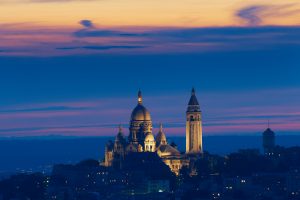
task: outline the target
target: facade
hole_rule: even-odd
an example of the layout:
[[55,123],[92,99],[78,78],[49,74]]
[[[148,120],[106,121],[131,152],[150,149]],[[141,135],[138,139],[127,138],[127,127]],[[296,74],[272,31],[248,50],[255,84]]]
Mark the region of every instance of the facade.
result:
[[150,113],[144,105],[141,91],[138,92],[138,104],[133,110],[131,114],[129,126],[129,134],[126,139],[124,135],[121,126],[114,142],[110,141],[106,144],[105,151],[105,157],[102,165],[109,167],[117,167],[122,168],[122,162],[129,153],[141,153],[145,152],[156,153],[162,160],[175,174],[178,174],[180,169],[184,166],[189,166],[190,160],[190,155],[201,155],[203,150],[202,145],[202,120],[200,107],[195,94],[195,90],[193,88],[186,114],[187,119],[186,124],[186,154],[179,152],[177,148],[173,145],[168,144],[166,134],[164,133],[162,124],[160,124],[160,128],[155,137],[152,131],[152,121]]

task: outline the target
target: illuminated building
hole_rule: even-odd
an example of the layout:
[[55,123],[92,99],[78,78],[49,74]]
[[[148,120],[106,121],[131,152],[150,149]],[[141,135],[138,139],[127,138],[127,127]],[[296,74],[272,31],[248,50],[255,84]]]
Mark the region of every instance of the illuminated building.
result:
[[195,94],[195,91],[193,87],[191,97],[189,101],[188,106],[186,113],[186,153],[202,153],[203,150],[202,145],[202,117],[199,104]]
[[138,92],[138,105],[133,109],[130,120],[129,135],[126,140],[123,134],[122,128],[119,126],[119,132],[116,137],[114,142],[110,141],[106,144],[104,162],[101,164],[108,167],[112,166],[115,167],[122,167],[122,162],[128,154],[132,153],[145,152],[156,153],[162,160],[175,174],[178,174],[183,165],[188,167],[190,162],[189,155],[200,155],[202,152],[202,121],[200,107],[195,94],[195,90],[193,88],[186,114],[187,118],[186,127],[186,154],[182,154],[172,145],[168,144],[166,136],[163,130],[162,124],[160,124],[160,128],[155,138],[152,132],[152,121],[150,113],[143,104],[143,100],[141,91]]

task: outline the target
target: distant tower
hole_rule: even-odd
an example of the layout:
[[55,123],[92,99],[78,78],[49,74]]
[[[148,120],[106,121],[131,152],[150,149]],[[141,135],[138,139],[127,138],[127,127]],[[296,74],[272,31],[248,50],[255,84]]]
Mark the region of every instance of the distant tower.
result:
[[270,154],[274,153],[275,141],[275,134],[269,127],[269,121],[268,123],[268,127],[263,133],[263,144],[264,154],[267,155],[272,155]]
[[186,153],[201,153],[203,152],[202,139],[202,117],[199,104],[196,97],[194,88],[193,87],[191,96],[189,101],[188,106],[186,113]]

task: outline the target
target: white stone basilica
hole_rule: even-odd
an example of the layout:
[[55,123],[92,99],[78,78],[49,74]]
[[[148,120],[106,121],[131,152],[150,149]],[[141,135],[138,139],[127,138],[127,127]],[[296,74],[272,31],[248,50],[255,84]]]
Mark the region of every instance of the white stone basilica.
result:
[[121,127],[119,127],[119,132],[116,137],[114,142],[110,141],[106,144],[105,151],[105,156],[103,165],[108,167],[117,165],[119,168],[126,155],[127,155],[133,152],[156,152],[158,155],[170,168],[174,173],[178,174],[183,165],[189,167],[190,161],[190,157],[201,155],[203,150],[202,143],[202,120],[200,107],[195,94],[195,90],[193,88],[186,113],[186,153],[181,153],[177,150],[176,146],[168,144],[166,136],[163,130],[162,124],[160,124],[160,128],[155,138],[152,132],[152,120],[149,112],[143,105],[143,101],[141,91],[138,92],[138,104],[133,110],[131,115],[129,131],[129,137],[125,138]]

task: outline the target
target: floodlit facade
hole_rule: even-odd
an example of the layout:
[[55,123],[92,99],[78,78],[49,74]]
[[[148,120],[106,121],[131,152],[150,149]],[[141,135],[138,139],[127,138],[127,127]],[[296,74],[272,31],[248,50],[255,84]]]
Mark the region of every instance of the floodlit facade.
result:
[[131,115],[129,127],[129,134],[126,139],[123,133],[121,126],[119,128],[119,132],[116,137],[114,142],[110,141],[106,144],[105,151],[105,157],[102,165],[109,167],[111,166],[116,167],[122,167],[122,162],[128,154],[140,152],[151,152],[156,153],[162,160],[175,174],[178,174],[180,169],[184,166],[189,166],[190,160],[190,155],[201,155],[203,150],[202,143],[202,120],[200,107],[195,94],[195,90],[193,88],[186,114],[187,119],[186,124],[186,153],[180,153],[175,145],[171,145],[168,143],[166,135],[163,130],[163,126],[161,123],[156,138],[152,132],[152,121],[150,113],[144,105],[141,91],[138,92],[138,104],[133,110]]
[[186,113],[186,153],[201,153],[203,152],[202,141],[202,117],[199,104],[195,94],[195,91],[193,87],[191,97],[189,101],[188,106]]

